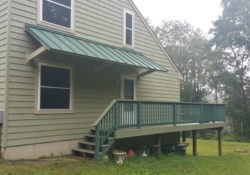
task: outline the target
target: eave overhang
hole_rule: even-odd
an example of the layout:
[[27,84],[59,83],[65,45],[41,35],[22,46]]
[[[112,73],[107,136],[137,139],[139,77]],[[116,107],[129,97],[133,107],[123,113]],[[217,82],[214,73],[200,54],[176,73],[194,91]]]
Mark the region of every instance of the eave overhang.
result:
[[113,64],[113,63],[133,66],[141,68],[148,70],[147,73],[158,71],[167,72],[167,70],[162,66],[156,63],[152,60],[148,58],[143,54],[134,50],[125,48],[121,48],[101,43],[89,40],[75,36],[71,34],[60,32],[46,28],[34,25],[26,24],[25,31],[30,35],[38,41],[42,46],[30,54],[28,54],[26,58],[27,62],[31,61],[42,54],[47,51],[66,54],[73,55],[84,58],[100,60]]

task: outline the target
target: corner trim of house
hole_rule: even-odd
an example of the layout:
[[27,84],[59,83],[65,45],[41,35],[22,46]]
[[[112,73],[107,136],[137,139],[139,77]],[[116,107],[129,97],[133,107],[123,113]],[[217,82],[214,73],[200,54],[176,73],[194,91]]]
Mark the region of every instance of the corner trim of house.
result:
[[11,23],[11,16],[13,8],[12,7],[12,1],[10,0],[8,2],[8,7],[7,24],[7,45],[6,52],[7,50],[6,61],[6,65],[5,86],[5,93],[4,100],[5,105],[4,110],[5,110],[4,115],[3,125],[2,128],[1,145],[1,150],[2,150],[6,147],[7,143],[7,135],[8,117],[8,111],[9,103],[8,99],[9,91],[9,85],[10,77],[9,79],[10,65],[10,39],[11,33],[10,29]]

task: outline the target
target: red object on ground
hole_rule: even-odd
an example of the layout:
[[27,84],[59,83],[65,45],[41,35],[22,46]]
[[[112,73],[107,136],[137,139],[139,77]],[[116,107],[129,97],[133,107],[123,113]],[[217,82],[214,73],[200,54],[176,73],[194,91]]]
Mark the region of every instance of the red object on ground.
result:
[[135,155],[133,150],[131,149],[127,151],[127,157],[129,158],[134,156]]

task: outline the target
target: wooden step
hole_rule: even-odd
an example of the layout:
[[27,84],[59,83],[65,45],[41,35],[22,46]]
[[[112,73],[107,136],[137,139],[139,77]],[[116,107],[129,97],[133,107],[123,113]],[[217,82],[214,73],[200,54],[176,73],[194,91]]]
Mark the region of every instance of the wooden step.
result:
[[80,141],[79,144],[88,145],[95,146],[95,142],[84,141]]
[[83,153],[85,153],[95,155],[95,151],[87,149],[76,148],[78,149],[73,149],[74,152]]
[[113,137],[109,137],[108,140],[115,140],[115,138]]
[[[84,141],[80,141],[79,144],[86,145],[95,146],[95,143],[94,142]],[[102,147],[108,147],[110,145],[107,144],[103,144]]]
[[102,147],[104,148],[105,147],[109,147],[111,145],[103,144]]
[[85,135],[85,137],[91,138],[95,138],[97,136],[90,134],[89,135]]
[[[91,135],[95,135],[96,134],[96,130],[95,129],[91,129],[89,133]],[[99,132],[105,134],[109,133],[107,132],[109,131],[104,131],[100,130]]]
[[[86,135],[85,136],[85,137],[90,138],[96,138],[96,135],[90,134]],[[106,139],[110,140],[114,140],[116,138],[112,137],[110,137]],[[101,137],[100,136],[100,138],[101,138]]]

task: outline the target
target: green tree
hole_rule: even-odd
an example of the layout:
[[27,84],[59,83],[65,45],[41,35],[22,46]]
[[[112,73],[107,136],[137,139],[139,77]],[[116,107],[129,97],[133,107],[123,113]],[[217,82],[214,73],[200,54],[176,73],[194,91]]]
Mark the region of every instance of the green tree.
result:
[[231,119],[233,128],[236,134],[239,135],[250,138],[250,98],[249,87],[250,83],[249,74],[250,52],[250,0],[222,0],[223,9],[223,14],[218,20],[214,22],[214,28],[210,31],[214,36],[212,41],[218,50],[223,50],[223,55],[224,65],[226,69],[222,74],[224,78],[223,80],[225,97],[225,101],[227,104],[227,108],[228,114]]
[[181,87],[181,97],[182,101],[191,102],[199,102],[203,101],[207,93],[206,82],[206,77],[207,73],[206,70],[206,66],[209,61],[208,58],[210,51],[209,41],[205,38],[200,30],[196,29],[189,24],[185,22],[175,21],[163,21],[161,25],[153,28],[157,36],[165,48],[169,55],[175,62],[184,76],[184,80]]
[[210,47],[211,49],[209,53],[209,60],[207,64],[206,65],[206,73],[207,71],[206,78],[206,82],[209,89],[212,93],[214,97],[215,102],[218,103],[220,102],[224,94],[224,90],[223,92],[224,86],[223,81],[224,77],[225,67],[223,56],[223,52],[220,50],[213,49]]

